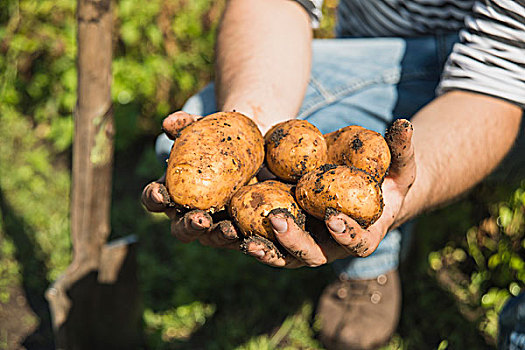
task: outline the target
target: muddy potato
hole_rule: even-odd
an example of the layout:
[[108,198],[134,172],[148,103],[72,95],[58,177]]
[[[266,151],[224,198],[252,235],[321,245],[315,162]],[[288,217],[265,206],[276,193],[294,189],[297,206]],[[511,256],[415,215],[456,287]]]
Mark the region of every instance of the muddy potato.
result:
[[205,117],[189,125],[180,131],[175,140],[169,157],[166,175],[166,186],[170,197],[176,206],[191,209],[199,209],[212,212],[222,209],[227,203],[235,192],[253,178],[263,163],[264,157],[264,143],[262,135],[254,122],[244,115],[234,112],[220,112]]
[[292,186],[273,180],[267,181],[245,186],[240,189],[232,198],[229,207],[230,214],[239,228],[241,232],[245,237],[256,236],[261,236],[273,242],[277,241],[276,240],[267,215],[271,212],[285,211],[293,217],[298,225],[304,229],[305,217],[293,196],[291,190]]
[[304,120],[293,119],[273,126],[265,135],[266,164],[271,172],[284,181],[293,182],[297,182],[301,176],[327,162],[327,151],[326,142],[323,136],[315,126]]
[[383,208],[382,192],[379,184],[372,176],[363,170],[351,167],[326,164],[307,174],[301,178],[297,185],[295,193],[299,205],[308,213],[321,220],[325,218],[326,212],[332,209],[345,214],[358,222],[362,227],[366,228],[376,221],[381,215]]
[[388,146],[382,135],[376,132],[356,125],[352,125],[340,129],[331,133],[325,135],[328,151],[328,162],[334,164],[352,166],[364,170],[374,176],[378,182],[382,182],[390,165],[391,157],[390,151]]

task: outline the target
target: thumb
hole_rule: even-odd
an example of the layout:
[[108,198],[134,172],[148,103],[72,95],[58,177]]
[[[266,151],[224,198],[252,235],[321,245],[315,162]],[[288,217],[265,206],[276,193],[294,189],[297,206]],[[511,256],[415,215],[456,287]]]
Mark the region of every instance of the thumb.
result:
[[412,141],[413,131],[413,126],[407,119],[398,119],[390,126],[386,133],[385,138],[390,149],[391,155],[391,163],[388,176],[395,179],[396,181],[404,183],[408,186],[413,183],[416,173],[416,168],[414,148]]

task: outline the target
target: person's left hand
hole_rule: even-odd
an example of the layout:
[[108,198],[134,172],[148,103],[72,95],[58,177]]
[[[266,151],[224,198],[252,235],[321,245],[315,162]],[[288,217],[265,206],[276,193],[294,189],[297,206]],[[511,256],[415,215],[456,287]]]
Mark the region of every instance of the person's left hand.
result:
[[281,254],[275,249],[257,240],[244,242],[244,251],[253,256],[260,261],[271,266],[293,268],[306,265],[312,267],[321,265],[334,260],[350,256],[366,257],[375,251],[380,242],[389,230],[400,224],[398,217],[405,198],[415,179],[416,173],[416,165],[412,140],[413,128],[411,123],[407,120],[399,119],[394,122],[387,132],[385,137],[391,151],[392,159],[388,174],[385,178],[382,187],[384,203],[384,208],[381,217],[372,225],[365,230],[354,220],[348,216],[341,213],[336,213],[325,219],[325,225],[320,221],[310,217],[307,221],[307,230],[313,233],[314,237],[297,226],[292,217],[287,217],[283,212],[269,217],[279,243],[285,248],[288,254]]

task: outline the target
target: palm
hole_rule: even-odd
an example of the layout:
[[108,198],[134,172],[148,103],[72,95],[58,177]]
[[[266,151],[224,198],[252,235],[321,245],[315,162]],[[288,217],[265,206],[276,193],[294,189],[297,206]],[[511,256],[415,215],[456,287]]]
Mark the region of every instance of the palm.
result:
[[400,211],[406,195],[407,189],[405,185],[401,184],[392,177],[386,177],[382,186],[384,206],[383,213],[376,223],[374,223],[368,230],[374,230],[378,229],[383,232],[386,232],[392,226]]

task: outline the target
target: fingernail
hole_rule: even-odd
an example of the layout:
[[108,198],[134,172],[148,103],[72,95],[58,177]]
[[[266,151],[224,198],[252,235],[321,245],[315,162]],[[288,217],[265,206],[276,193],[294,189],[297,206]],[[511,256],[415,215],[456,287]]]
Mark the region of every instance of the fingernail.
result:
[[276,231],[279,233],[283,233],[287,231],[287,221],[284,219],[276,217],[271,217],[270,220],[273,227],[275,231]]
[[344,224],[343,220],[339,219],[333,219],[328,222],[328,227],[333,231],[337,233],[341,233],[344,232],[345,228],[345,224]]
[[264,257],[265,253],[263,250],[259,250],[251,252],[252,255],[256,257],[260,258]]
[[191,220],[190,224],[192,228],[196,230],[201,230],[205,228],[201,225],[202,223],[202,218],[199,223],[195,222],[196,221]]
[[152,196],[155,201],[159,203],[163,203],[164,201],[164,196],[159,192],[154,190],[153,192],[152,190]]

